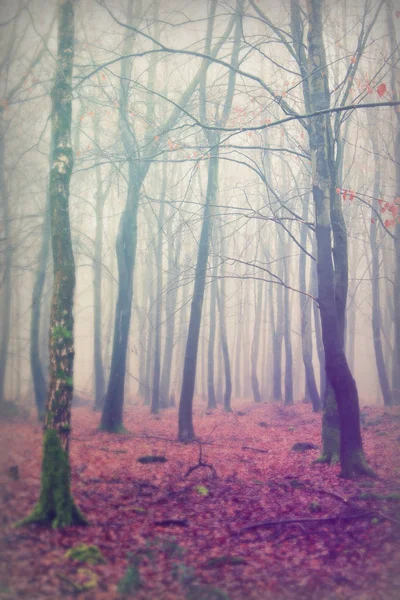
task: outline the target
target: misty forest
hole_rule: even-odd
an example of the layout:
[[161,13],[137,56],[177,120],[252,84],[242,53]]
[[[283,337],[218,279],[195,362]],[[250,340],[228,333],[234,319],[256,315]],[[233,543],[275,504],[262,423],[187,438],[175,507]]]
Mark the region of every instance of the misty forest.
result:
[[393,600],[400,597],[400,86],[400,0],[0,0],[0,600],[73,598],[108,600],[133,597],[139,600]]

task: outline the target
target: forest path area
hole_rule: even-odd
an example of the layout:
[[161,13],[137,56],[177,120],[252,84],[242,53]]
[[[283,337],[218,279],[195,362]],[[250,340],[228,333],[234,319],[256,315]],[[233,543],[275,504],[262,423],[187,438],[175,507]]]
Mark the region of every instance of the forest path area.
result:
[[[264,599],[285,600],[394,599],[400,597],[400,460],[398,451],[400,435],[400,412],[372,406],[362,408],[362,424],[365,452],[379,479],[350,481],[338,478],[339,467],[312,463],[320,453],[321,416],[312,414],[310,405],[252,404],[236,401],[233,413],[195,408],[195,427],[201,443],[177,444],[176,410],[169,409],[154,418],[146,407],[128,405],[124,420],[128,434],[109,434],[98,431],[99,414],[86,407],[73,408],[70,455],[74,498],[91,525],[54,531],[33,526],[15,529],[14,523],[29,514],[39,496],[42,428],[35,420],[0,422],[1,453],[0,460],[1,550],[0,563],[0,599],[80,598],[85,600],[133,597],[139,600],[255,600]],[[66,552],[80,543],[97,546],[106,562],[90,564],[66,557]],[[309,443],[319,447],[301,451],[291,450],[296,441]],[[142,463],[137,459],[149,455],[167,458],[165,462]],[[200,463],[208,465],[189,470]]]

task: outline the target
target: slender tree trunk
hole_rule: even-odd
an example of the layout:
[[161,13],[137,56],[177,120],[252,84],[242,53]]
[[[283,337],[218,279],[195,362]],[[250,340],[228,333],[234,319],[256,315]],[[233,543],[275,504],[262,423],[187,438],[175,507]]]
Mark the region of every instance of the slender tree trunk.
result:
[[261,402],[261,396],[259,387],[259,383],[257,375],[257,370],[259,350],[260,332],[260,323],[262,316],[262,306],[263,282],[259,281],[255,286],[255,306],[254,323],[253,338],[251,352],[251,381],[254,401],[257,403]]
[[207,361],[207,381],[208,403],[208,408],[213,409],[217,407],[214,382],[214,355],[215,343],[216,321],[216,310],[217,276],[217,255],[214,253],[213,262],[213,266],[212,279],[210,287],[210,316]]
[[235,395],[238,399],[242,397],[241,374],[241,369],[242,343],[243,332],[242,311],[242,305],[240,308],[240,314],[239,321],[237,324],[236,347],[235,354],[235,368],[234,373],[235,391]]
[[[216,288],[217,301],[219,312],[220,333],[221,339],[221,345],[224,365],[225,381],[225,388],[223,404],[225,412],[231,412],[231,405],[232,385],[230,361],[226,327],[225,300],[226,297],[225,292],[225,284],[224,271],[221,265],[220,273],[221,271],[220,290],[217,283],[217,290]],[[224,245],[223,232],[221,232],[221,241],[220,245],[221,249],[221,256],[224,257]]]
[[[285,388],[284,405],[288,406],[293,404],[293,362],[292,353],[291,330],[291,311],[289,299],[289,290],[286,286],[283,291],[284,297],[284,335],[285,357]],[[290,275],[288,265],[287,263],[288,259],[285,259],[284,263],[285,281],[288,286],[290,283]],[[288,243],[286,247],[286,256],[289,256],[288,248],[290,248],[290,243]]]
[[3,235],[5,248],[3,258],[3,269],[1,285],[2,296],[1,303],[1,325],[0,330],[1,334],[0,351],[0,412],[5,400],[5,386],[7,362],[9,353],[11,310],[12,284],[11,274],[12,268],[12,250],[10,210],[8,190],[8,185],[5,176],[4,152],[5,136],[4,126],[0,132],[0,187],[3,210]]
[[212,150],[208,171],[208,182],[202,227],[199,244],[198,255],[195,273],[194,291],[192,300],[188,333],[184,363],[184,369],[181,396],[179,408],[179,431],[178,436],[180,441],[189,441],[195,438],[192,418],[193,402],[198,347],[206,274],[209,249],[210,227],[211,213],[210,209],[216,198],[218,177],[218,147]]
[[66,0],[59,6],[59,25],[58,52],[54,85],[52,95],[52,114],[54,137],[54,151],[50,179],[50,200],[51,230],[54,270],[54,278],[49,342],[50,352],[50,384],[46,410],[40,499],[32,513],[23,524],[36,522],[59,527],[87,523],[73,502],[70,487],[69,440],[73,386],[74,341],[73,332],[73,302],[75,283],[75,269],[70,230],[69,213],[69,187],[73,164],[71,137],[72,91],[71,87],[74,47],[74,13],[72,0]]
[[[301,252],[299,259],[299,287],[303,294],[300,294],[300,309],[301,331],[301,342],[302,356],[305,370],[306,392],[311,401],[314,413],[321,410],[321,404],[315,379],[312,354],[313,354],[311,329],[311,308],[312,300],[306,294],[307,290],[306,275],[306,262],[307,256],[305,252]],[[306,248],[308,233],[306,225],[302,225],[300,233],[300,243],[303,248]],[[308,211],[309,197],[304,198],[302,218],[306,222],[308,215]],[[325,367],[323,363],[323,371]]]
[[[179,257],[181,249],[181,242],[182,228],[179,226],[176,239],[172,230],[172,218],[169,218],[167,224],[168,246],[168,262],[169,268],[168,285],[165,304],[166,316],[166,338],[160,388],[160,406],[166,409],[169,405],[169,397],[175,336],[175,317],[177,302],[178,288],[180,279],[179,264]],[[176,246],[174,254],[174,238],[176,241]]]
[[[274,325],[272,330],[273,360],[273,400],[278,401],[282,400],[282,360],[283,328],[283,288],[280,284],[276,285],[276,305],[274,309],[272,297],[270,302],[271,310],[271,321]],[[281,277],[281,271],[279,275]]]
[[[358,474],[373,474],[365,459],[362,444],[357,386],[348,366],[344,350],[344,322],[347,291],[347,279],[348,275],[346,231],[334,177],[335,169],[333,158],[333,139],[328,115],[320,115],[310,120],[310,144],[312,160],[313,194],[316,218],[317,264],[319,299],[327,376],[334,391],[338,408],[340,428],[340,456],[342,476],[348,478]],[[311,106],[313,112],[329,108],[329,91],[325,51],[322,35],[323,30],[322,19],[323,2],[319,0],[310,0],[307,6],[309,23],[308,40]],[[332,253],[331,236],[335,242]]]
[[[394,326],[394,346],[392,376],[392,400],[394,404],[400,405],[400,111],[396,110],[396,120],[394,146],[395,180],[395,197],[394,201],[397,206],[396,221],[394,233],[394,252],[395,260],[393,306]],[[398,63],[400,55],[393,17],[394,12],[391,0],[387,1],[387,19],[389,34],[391,61],[391,82],[393,99],[398,100],[400,96],[400,92],[398,74]]]
[[380,197],[381,179],[381,170],[379,149],[377,146],[376,131],[371,119],[369,119],[369,125],[375,163],[375,170],[373,194],[373,198],[371,209],[370,236],[369,234],[372,260],[371,265],[372,308],[372,329],[376,363],[380,387],[385,406],[390,406],[392,403],[392,396],[383,353],[381,334],[381,318],[380,295],[380,246],[377,239],[377,225],[374,211],[379,212],[379,208],[378,198]]
[[[45,284],[49,253],[50,235],[49,192],[49,185],[46,197],[46,209],[43,221],[41,237],[41,243],[38,261],[38,268],[35,275],[35,279],[32,296],[32,305],[30,329],[30,364],[34,388],[35,400],[39,421],[44,420],[47,391],[47,380],[42,363],[40,349],[40,332],[43,292]],[[50,165],[51,165],[53,150],[53,140],[50,146]]]
[[167,174],[166,170],[167,162],[163,162],[162,184],[160,204],[158,219],[158,235],[156,252],[155,257],[157,277],[156,278],[156,294],[155,317],[154,355],[152,395],[151,413],[156,415],[159,411],[160,403],[160,386],[161,364],[161,338],[162,316],[163,271],[162,266],[162,252],[164,225],[165,203],[165,197],[167,181]]

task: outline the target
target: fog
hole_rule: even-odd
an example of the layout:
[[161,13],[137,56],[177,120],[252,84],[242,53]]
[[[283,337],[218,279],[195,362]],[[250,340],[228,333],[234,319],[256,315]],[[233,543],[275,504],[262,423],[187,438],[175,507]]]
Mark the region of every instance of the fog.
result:
[[[305,377],[305,351],[320,394],[325,371],[317,299],[315,219],[308,134],[303,83],[308,77],[299,66],[302,45],[293,43],[293,10],[289,1],[217,2],[168,0],[139,2],[82,0],[75,3],[75,49],[73,79],[72,144],[75,158],[68,201],[76,272],[74,311],[74,398],[101,408],[109,381],[116,323],[116,305],[121,284],[132,285],[132,304],[123,307],[128,339],[123,395],[126,404],[151,404],[155,385],[160,387],[161,406],[179,405],[193,296],[202,305],[195,384],[195,404],[206,407],[213,387],[217,403],[224,404],[228,358],[232,391],[229,407],[235,408],[236,399],[256,400],[291,403],[311,400]],[[396,165],[397,105],[399,89],[399,12],[389,3],[339,0],[325,2],[323,22],[331,107],[374,105],[330,114],[337,172],[337,195],[343,212],[348,250],[348,285],[345,344],[347,360],[356,381],[361,404],[383,404],[373,336],[379,336],[390,390],[394,390],[399,365],[395,357],[395,238],[400,235],[396,199],[399,193]],[[35,397],[32,375],[32,317],[39,329],[36,355],[47,375],[50,308],[53,279],[49,229],[48,192],[51,144],[51,94],[57,49],[56,2],[49,1],[1,2],[1,200],[0,226],[2,398],[34,411]],[[135,258],[132,283],[123,264],[118,272],[116,244],[122,216],[129,213],[124,230]],[[204,219],[209,225],[205,270],[198,261]],[[306,2],[300,2],[303,48],[307,39]],[[35,282],[44,268],[44,289],[35,292]],[[204,297],[194,286],[205,273]],[[380,316],[373,332],[373,306]]]

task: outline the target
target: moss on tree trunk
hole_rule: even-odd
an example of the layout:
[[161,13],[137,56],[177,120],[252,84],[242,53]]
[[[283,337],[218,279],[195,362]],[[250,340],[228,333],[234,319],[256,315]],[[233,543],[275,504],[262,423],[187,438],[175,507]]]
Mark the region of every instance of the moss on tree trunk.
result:
[[63,450],[58,433],[53,429],[47,429],[44,434],[41,487],[40,497],[38,502],[30,516],[20,522],[20,525],[35,523],[46,525],[50,525],[55,528],[73,525],[83,525],[88,523],[74,503],[70,489],[70,467],[67,453]]
[[322,419],[322,454],[315,462],[331,464],[335,464],[339,461],[340,453],[340,438],[339,419],[336,401],[333,389],[329,382],[327,383],[325,402]]

